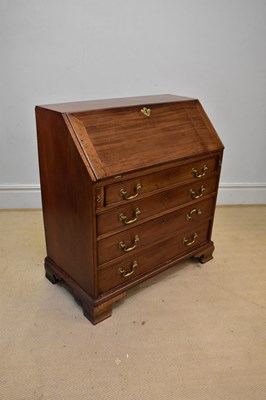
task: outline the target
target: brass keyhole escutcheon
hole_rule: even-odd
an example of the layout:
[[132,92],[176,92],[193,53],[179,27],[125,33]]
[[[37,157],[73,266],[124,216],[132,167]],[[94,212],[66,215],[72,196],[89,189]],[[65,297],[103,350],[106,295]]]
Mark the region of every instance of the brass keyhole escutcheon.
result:
[[143,115],[147,116],[145,117],[150,117],[151,115],[151,109],[144,107],[139,111],[142,111],[140,112],[144,114]]

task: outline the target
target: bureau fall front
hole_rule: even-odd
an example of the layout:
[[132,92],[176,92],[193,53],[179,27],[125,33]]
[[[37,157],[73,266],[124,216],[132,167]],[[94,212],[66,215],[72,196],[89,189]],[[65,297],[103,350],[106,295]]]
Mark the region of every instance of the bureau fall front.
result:
[[37,134],[44,223],[47,254],[45,261],[46,277],[53,283],[62,280],[70,287],[75,297],[82,303],[84,314],[92,323],[96,324],[111,315],[113,303],[122,298],[128,289],[183,260],[194,257],[204,263],[212,259],[214,247],[211,237],[223,152],[222,143],[198,100],[171,95],[159,95],[118,99],[89,101],[41,106],[36,106]]

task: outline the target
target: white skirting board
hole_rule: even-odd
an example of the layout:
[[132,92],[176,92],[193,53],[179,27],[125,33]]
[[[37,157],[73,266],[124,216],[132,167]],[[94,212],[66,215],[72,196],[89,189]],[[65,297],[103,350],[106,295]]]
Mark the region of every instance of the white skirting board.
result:
[[26,185],[0,185],[0,209],[18,209],[37,208],[42,208],[41,201],[41,196],[40,185],[36,184],[28,184]]
[[266,204],[266,183],[220,183],[218,193],[217,204],[221,205],[254,204]]
[[[219,187],[218,199],[217,203],[220,205],[241,204],[266,204],[266,183],[221,183]],[[0,209],[14,209],[41,208],[41,202],[40,185],[29,184],[27,185],[0,185]]]

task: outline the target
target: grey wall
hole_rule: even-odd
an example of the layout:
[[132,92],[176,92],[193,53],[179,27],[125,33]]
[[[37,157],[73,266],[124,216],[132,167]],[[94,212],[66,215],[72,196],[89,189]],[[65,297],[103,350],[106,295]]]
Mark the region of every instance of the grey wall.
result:
[[266,202],[265,156],[266,144],[266,57],[265,52],[266,22],[266,1],[260,0],[147,0],[143,1],[107,0],[0,0],[0,53],[1,61],[0,116],[1,120],[0,177],[0,199],[2,207],[33,207],[39,205],[39,184],[34,113],[34,105],[40,104],[90,99],[166,93],[178,94],[199,98],[223,141],[226,147],[219,200],[224,203],[247,203]]

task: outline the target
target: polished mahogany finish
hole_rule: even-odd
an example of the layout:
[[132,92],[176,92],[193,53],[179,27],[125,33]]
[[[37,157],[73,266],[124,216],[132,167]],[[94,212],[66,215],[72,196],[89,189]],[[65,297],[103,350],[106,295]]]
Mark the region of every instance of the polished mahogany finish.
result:
[[113,303],[121,299],[128,289],[185,259],[195,257],[204,263],[211,259],[214,248],[211,236],[223,151],[223,145],[198,100],[170,95],[161,95],[119,99],[101,100],[41,106],[36,107],[39,160],[47,256],[45,260],[46,277],[53,283],[64,281],[83,305],[84,314],[94,325],[111,315]]
[[197,179],[191,172],[193,168],[202,169],[204,165],[208,165],[208,171],[205,176],[210,176],[211,173],[216,171],[217,157],[202,159],[196,162],[180,165],[176,167],[162,170],[159,172],[142,176],[137,178],[106,186],[105,195],[105,205],[107,206],[114,203],[122,201],[120,190],[122,188],[129,193],[133,193],[137,185],[140,184],[141,188],[138,198],[140,199],[145,193],[150,194],[160,189],[169,188],[170,186],[189,181],[197,181]]
[[[102,235],[103,233],[112,232],[118,229],[124,229],[128,227],[124,222],[119,219],[121,213],[128,217],[130,220],[136,213],[136,209],[139,209],[139,214],[134,225],[146,221],[151,218],[155,218],[159,213],[168,212],[180,205],[195,201],[194,197],[201,194],[201,187],[205,189],[203,193],[204,197],[216,191],[216,185],[217,177],[213,176],[212,178],[201,180],[203,181],[183,185],[158,193],[160,194],[153,195],[152,200],[149,196],[142,199],[137,199],[133,202],[120,204],[120,206],[100,214],[97,217],[97,234]],[[194,196],[191,191],[195,192]]]
[[[116,259],[122,256],[126,253],[137,254],[141,251],[149,247],[175,235],[181,230],[185,228],[189,230],[192,226],[200,224],[205,220],[212,218],[215,204],[215,197],[214,195],[197,203],[196,209],[192,203],[186,207],[179,208],[175,211],[162,214],[151,220],[146,223],[140,223],[114,234],[99,238],[97,249],[98,251],[98,265],[104,264],[110,260]],[[192,213],[190,212],[194,210],[200,210],[199,214],[195,211]],[[135,249],[128,250],[134,246],[135,244]],[[120,245],[120,243],[125,244],[125,247]],[[135,240],[136,236],[138,237],[137,241]]]

